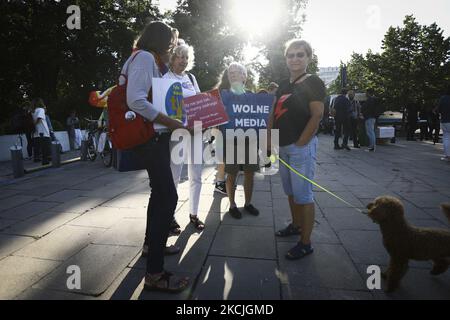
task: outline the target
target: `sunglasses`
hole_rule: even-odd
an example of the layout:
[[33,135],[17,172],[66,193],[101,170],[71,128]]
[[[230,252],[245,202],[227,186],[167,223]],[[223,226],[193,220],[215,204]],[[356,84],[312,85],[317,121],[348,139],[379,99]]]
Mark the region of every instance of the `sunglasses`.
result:
[[303,58],[307,55],[303,52],[297,52],[296,54],[292,53],[291,54],[287,54],[286,57],[289,59],[293,59],[295,57],[299,58]]

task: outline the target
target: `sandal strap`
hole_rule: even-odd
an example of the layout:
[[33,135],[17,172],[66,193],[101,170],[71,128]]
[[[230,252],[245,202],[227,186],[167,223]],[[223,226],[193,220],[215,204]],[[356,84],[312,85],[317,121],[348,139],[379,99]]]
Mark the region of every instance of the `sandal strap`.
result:
[[295,235],[299,234],[299,228],[295,227],[292,222],[287,227],[283,229],[278,231],[277,234],[283,236],[291,235]]

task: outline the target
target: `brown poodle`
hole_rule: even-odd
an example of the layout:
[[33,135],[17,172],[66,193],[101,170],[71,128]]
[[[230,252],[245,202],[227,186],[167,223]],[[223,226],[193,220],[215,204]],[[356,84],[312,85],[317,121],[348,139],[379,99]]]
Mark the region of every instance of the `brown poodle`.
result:
[[[379,224],[383,238],[383,243],[390,256],[389,268],[381,275],[387,280],[387,285],[386,292],[391,292],[397,289],[403,276],[406,274],[409,260],[433,260],[433,267],[430,273],[433,275],[438,275],[444,273],[450,267],[450,231],[434,228],[422,228],[411,226],[406,220],[404,216],[404,208],[400,200],[389,196],[383,196],[378,198],[367,206],[368,211],[368,215],[375,223]],[[441,209],[450,221],[450,204],[442,204]]]

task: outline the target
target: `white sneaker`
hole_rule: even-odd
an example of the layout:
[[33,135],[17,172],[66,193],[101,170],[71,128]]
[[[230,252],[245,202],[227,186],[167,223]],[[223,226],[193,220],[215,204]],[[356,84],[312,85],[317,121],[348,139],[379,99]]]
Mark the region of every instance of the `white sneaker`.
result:
[[441,161],[443,161],[450,162],[450,157],[445,157],[447,156],[443,157],[442,156]]

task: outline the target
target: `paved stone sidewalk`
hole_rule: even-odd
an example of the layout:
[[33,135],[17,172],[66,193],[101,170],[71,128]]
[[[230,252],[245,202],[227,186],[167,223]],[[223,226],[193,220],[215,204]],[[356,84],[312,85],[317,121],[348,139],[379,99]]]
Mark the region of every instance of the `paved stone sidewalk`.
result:
[[[242,220],[235,220],[226,215],[229,200],[214,193],[214,167],[204,168],[200,216],[206,223],[206,229],[200,234],[188,224],[189,204],[188,182],[181,183],[176,217],[184,229],[180,237],[170,237],[169,242],[184,248],[181,255],[166,258],[167,269],[188,275],[194,280],[189,290],[176,296],[142,291],[145,262],[140,256],[144,232],[149,188],[145,172],[120,173],[106,168],[98,161],[76,163],[31,174],[19,180],[0,180],[0,299],[450,299],[450,271],[438,277],[429,276],[429,262],[412,262],[400,289],[395,294],[385,295],[381,290],[371,291],[366,287],[367,265],[387,265],[388,257],[382,245],[379,229],[369,219],[323,192],[316,192],[316,225],[313,236],[315,253],[300,261],[287,261],[283,255],[298,239],[276,239],[273,232],[289,223],[288,201],[282,191],[279,175],[269,176],[257,175],[253,202],[262,212],[258,218],[245,214]],[[441,162],[442,145],[406,141],[380,146],[374,154],[362,150],[334,151],[331,137],[321,135],[320,140],[316,181],[358,207],[363,207],[376,196],[390,194],[401,198],[405,205],[407,217],[412,224],[423,226],[450,227],[438,208],[441,202],[450,201],[450,164]],[[68,290],[66,268],[75,264],[81,268],[81,289]],[[241,183],[237,189],[238,205],[245,203]]]

